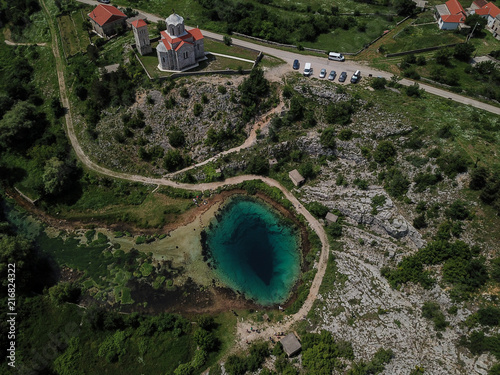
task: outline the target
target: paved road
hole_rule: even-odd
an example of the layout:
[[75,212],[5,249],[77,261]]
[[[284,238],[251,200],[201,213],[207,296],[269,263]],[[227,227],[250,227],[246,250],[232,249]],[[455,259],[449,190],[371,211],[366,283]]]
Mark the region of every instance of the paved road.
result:
[[[393,74],[383,71],[377,70],[359,62],[350,61],[340,62],[331,61],[324,57],[310,56],[300,55],[293,52],[285,51],[268,46],[264,46],[249,42],[233,38],[233,44],[235,45],[262,51],[263,53],[277,57],[285,61],[292,71],[291,65],[295,59],[299,59],[301,63],[302,68],[306,62],[311,62],[313,69],[313,76],[318,77],[321,69],[326,69],[328,73],[332,70],[337,71],[337,81],[340,72],[344,71],[348,73],[347,85],[351,75],[357,70],[361,70],[363,76],[371,75],[390,79]],[[495,114],[500,115],[500,108],[466,97],[438,88],[418,82],[420,88],[427,92],[462,104],[466,104]],[[150,21],[155,22],[166,18],[141,11],[138,11]],[[223,35],[204,30],[201,30],[204,35],[222,41]],[[406,86],[414,85],[415,81],[404,79],[399,82]],[[76,0],[90,5],[95,5],[99,2],[91,0]],[[186,25],[187,29],[193,28]]]

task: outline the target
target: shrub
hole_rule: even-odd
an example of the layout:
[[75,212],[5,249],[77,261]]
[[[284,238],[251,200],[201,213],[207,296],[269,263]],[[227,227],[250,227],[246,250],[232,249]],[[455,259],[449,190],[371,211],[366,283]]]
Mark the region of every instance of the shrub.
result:
[[176,127],[172,127],[174,128],[171,128],[168,134],[168,136],[169,142],[171,146],[176,148],[184,146],[185,142],[185,136],[183,132],[180,128]]
[[355,102],[352,100],[348,101],[333,103],[329,104],[326,110],[326,119],[328,123],[332,124],[336,124],[345,125],[349,124],[351,120],[351,116],[355,111]]
[[451,154],[447,154],[437,158],[436,162],[441,169],[448,177],[453,178],[459,173],[467,172],[468,166],[468,160],[460,153],[455,153]]
[[339,139],[344,141],[348,141],[352,139],[353,135],[353,133],[351,129],[343,129],[339,132],[338,137]]
[[420,90],[420,86],[416,83],[406,88],[406,92],[407,96],[411,97],[415,97],[417,98],[421,97],[423,90]]
[[488,179],[489,173],[489,171],[484,167],[479,166],[473,169],[470,174],[470,179],[469,188],[473,190],[480,190],[485,187]]
[[196,103],[194,106],[193,110],[193,114],[196,116],[200,116],[203,111],[203,107],[200,103]]
[[190,96],[188,91],[186,87],[182,87],[182,89],[180,91],[180,96],[185,99],[188,99]]
[[405,175],[400,170],[395,168],[392,168],[385,173],[384,178],[385,182],[384,187],[391,196],[395,198],[400,198],[406,194],[410,185],[410,183]]
[[496,326],[500,324],[500,310],[498,307],[492,306],[487,306],[489,307],[479,309],[477,312],[478,320],[480,324],[485,325],[492,326]]
[[387,85],[387,81],[385,78],[381,77],[375,77],[371,82],[370,86],[376,90],[381,90],[385,89],[386,83]]
[[320,142],[323,147],[332,150],[334,150],[336,146],[335,134],[335,130],[332,127],[325,129],[321,134],[320,138]]
[[435,302],[428,301],[423,304],[422,310],[422,316],[433,321],[434,323],[434,327],[436,331],[440,331],[445,330],[449,323],[445,319],[445,317],[441,310],[439,305]]
[[445,211],[446,216],[450,218],[452,220],[466,220],[471,218],[472,216],[471,212],[468,209],[466,203],[460,200],[456,200],[458,201],[453,202]]
[[373,154],[374,160],[381,164],[384,163],[392,164],[397,153],[396,149],[392,142],[388,141],[381,141],[377,146]]
[[341,223],[337,221],[338,222],[332,223],[330,223],[326,228],[326,230],[327,234],[328,234],[335,239],[340,238],[342,235],[342,227]]
[[232,38],[230,36],[226,35],[223,36],[223,41],[225,45],[230,46],[232,43]]
[[227,93],[227,90],[225,86],[221,85],[219,85],[218,88],[218,92],[223,95]]
[[425,215],[423,214],[422,214],[418,216],[413,220],[413,226],[417,229],[422,229],[427,227],[427,223],[425,219]]

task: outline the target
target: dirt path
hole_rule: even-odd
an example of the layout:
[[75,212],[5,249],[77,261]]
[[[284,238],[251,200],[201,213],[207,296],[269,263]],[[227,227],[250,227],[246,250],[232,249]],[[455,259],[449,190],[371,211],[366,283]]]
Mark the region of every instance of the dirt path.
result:
[[[232,185],[251,180],[260,180],[270,186],[280,189],[288,200],[293,204],[298,214],[302,214],[309,224],[319,237],[322,243],[322,250],[317,266],[317,272],[311,286],[309,294],[301,309],[295,314],[288,317],[284,323],[270,324],[266,330],[248,337],[243,334],[250,323],[246,322],[238,322],[237,328],[239,345],[261,338],[266,339],[277,331],[287,331],[292,324],[305,317],[310,310],[317,296],[325,272],[329,254],[329,246],[328,239],[322,225],[301,204],[296,197],[278,182],[268,177],[249,175],[237,176],[220,182],[193,184],[178,183],[165,178],[152,178],[113,171],[96,164],[84,153],[77,139],[71,115],[71,109],[66,88],[63,66],[58,45],[58,37],[53,24],[49,22],[52,38],[52,47],[55,58],[62,105],[68,109],[65,116],[68,136],[77,156],[86,167],[101,174],[120,179],[142,183],[176,187],[188,190],[213,190],[219,187]],[[267,119],[263,119],[253,127],[250,136],[244,144],[228,151],[236,152],[244,148],[249,147],[256,141],[257,130],[269,123]],[[44,0],[40,1],[49,20],[50,16]],[[280,110],[283,104],[281,103],[274,111]]]
[[251,129],[250,134],[243,144],[222,152],[210,158],[198,163],[180,170],[165,175],[164,178],[169,178],[187,171],[207,164],[218,159],[223,156],[229,154],[248,148],[256,144],[257,140],[257,130],[261,131],[266,128],[267,128],[272,118],[273,114],[279,113],[283,110],[284,106],[284,102],[280,99],[280,104],[268,112],[262,115],[259,121],[255,122]]
[[25,46],[34,45],[41,46],[45,46],[48,44],[46,43],[18,43],[7,40],[5,40],[5,42],[7,45],[16,46],[22,45]]

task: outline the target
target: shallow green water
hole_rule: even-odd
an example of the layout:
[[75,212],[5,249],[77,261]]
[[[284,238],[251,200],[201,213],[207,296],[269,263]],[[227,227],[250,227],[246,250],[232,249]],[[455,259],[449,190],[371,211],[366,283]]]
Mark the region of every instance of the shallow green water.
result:
[[206,244],[209,260],[215,267],[215,271],[219,278],[231,288],[242,293],[247,297],[262,305],[270,305],[284,302],[287,298],[300,273],[300,237],[297,230],[284,221],[284,218],[269,206],[255,199],[247,197],[234,197],[224,207],[207,231]]

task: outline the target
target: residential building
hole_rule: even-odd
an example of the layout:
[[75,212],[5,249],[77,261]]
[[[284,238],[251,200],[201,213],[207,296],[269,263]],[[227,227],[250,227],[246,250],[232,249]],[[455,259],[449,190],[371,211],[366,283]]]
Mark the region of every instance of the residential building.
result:
[[435,16],[438,22],[439,29],[446,30],[453,30],[457,29],[460,25],[464,23],[466,17],[466,13],[460,3],[456,0],[450,0],[443,4],[437,5],[435,8]]
[[125,25],[127,17],[125,14],[113,6],[103,4],[99,4],[88,15],[94,31],[102,37],[109,37],[116,34],[121,28],[125,28]]

